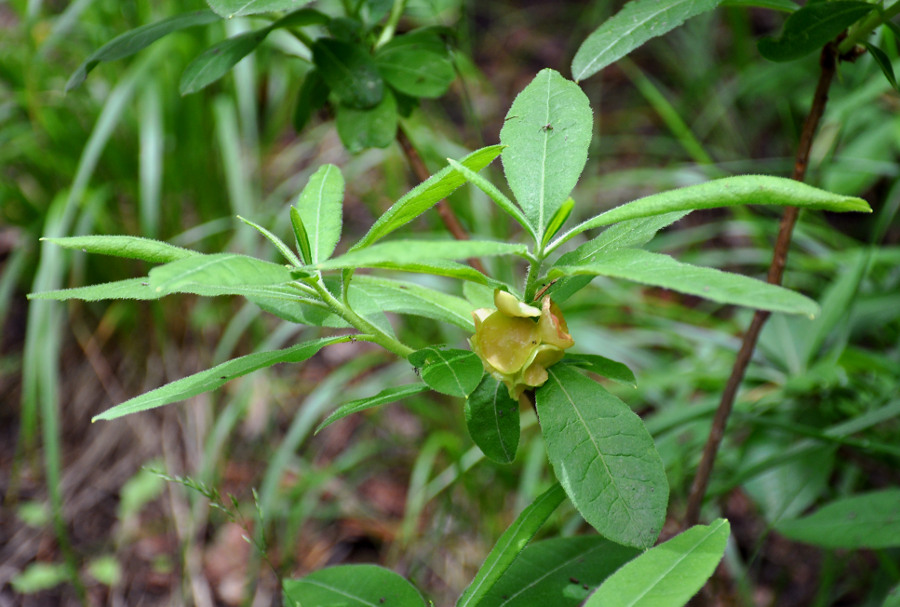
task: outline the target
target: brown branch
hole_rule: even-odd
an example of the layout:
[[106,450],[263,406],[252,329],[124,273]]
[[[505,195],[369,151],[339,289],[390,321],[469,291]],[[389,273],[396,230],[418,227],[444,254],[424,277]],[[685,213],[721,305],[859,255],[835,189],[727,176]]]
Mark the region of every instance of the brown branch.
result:
[[[728,420],[733,408],[736,395],[750,361],[761,331],[770,313],[757,310],[745,335],[713,420],[709,436],[704,448],[699,466],[690,491],[684,523],[684,529],[697,524],[717,453],[724,436]],[[811,107],[801,133],[792,178],[797,181],[803,182],[806,173],[812,141],[826,105],[830,85],[834,75],[837,61],[837,46],[830,44],[823,49],[820,59],[821,72]],[[784,272],[793,229],[798,216],[798,207],[787,207],[783,214],[768,275],[768,283],[780,285]]]
[[[424,181],[430,177],[430,173],[421,157],[402,128],[398,128],[396,138],[407,159],[408,163],[419,182]],[[468,240],[469,236],[445,199],[441,199],[435,207],[445,226],[456,240]],[[481,261],[476,258],[471,258],[467,261],[471,266],[483,274],[487,273]]]

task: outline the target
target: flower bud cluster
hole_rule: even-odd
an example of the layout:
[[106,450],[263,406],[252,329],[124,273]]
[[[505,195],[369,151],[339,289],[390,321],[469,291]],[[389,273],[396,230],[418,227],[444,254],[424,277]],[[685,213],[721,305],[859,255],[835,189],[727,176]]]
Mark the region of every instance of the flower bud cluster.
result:
[[547,368],[563,358],[565,349],[572,347],[574,343],[560,309],[547,295],[543,298],[540,309],[520,301],[514,295],[497,289],[494,294],[495,309],[483,308],[473,311],[476,331],[469,341],[473,351],[480,357],[487,372],[506,385],[512,398],[520,401],[524,391],[544,385],[548,378]]

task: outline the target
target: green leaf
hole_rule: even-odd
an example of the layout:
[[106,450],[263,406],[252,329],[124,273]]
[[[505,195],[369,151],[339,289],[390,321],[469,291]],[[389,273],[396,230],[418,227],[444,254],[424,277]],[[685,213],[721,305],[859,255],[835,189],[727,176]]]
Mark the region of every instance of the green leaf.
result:
[[625,248],[640,248],[654,238],[658,231],[678,221],[691,211],[682,210],[622,221],[610,226],[593,239],[581,245],[576,249],[565,254],[560,259],[560,265],[575,265],[599,259],[609,252]]
[[484,373],[484,369],[480,359],[474,352],[468,350],[452,349],[442,349],[435,347],[428,347],[414,352],[408,356],[409,362],[418,369],[422,380],[432,389],[443,394],[465,398],[478,386]]
[[484,177],[472,171],[463,165],[454,160],[447,158],[449,165],[461,173],[467,180],[475,185],[491,198],[497,205],[523,227],[532,237],[536,241],[537,237],[533,228],[519,208],[504,194],[500,190]]
[[632,219],[655,216],[671,212],[759,204],[783,206],[794,206],[805,209],[841,212],[871,212],[868,202],[860,198],[835,194],[786,178],[756,175],[748,175],[723,178],[692,186],[667,191],[641,198],[609,210],[582,223],[563,234],[549,246],[550,251],[583,231]]
[[604,607],[610,605],[637,607],[682,607],[695,594],[712,575],[724,554],[730,530],[730,524],[725,519],[717,519],[708,526],[697,525],[675,537],[649,550],[623,566],[606,580],[587,600],[584,607]]
[[828,548],[855,549],[880,549],[900,546],[900,489],[893,488],[850,496],[833,501],[807,517],[780,521],[775,526],[777,531],[790,539]]
[[455,70],[446,51],[444,42],[435,34],[427,32],[412,32],[394,38],[375,53],[375,62],[382,76],[387,83],[402,93],[415,97],[428,98],[436,98],[444,95],[455,78]]
[[574,207],[575,201],[570,197],[557,210],[549,222],[541,244],[543,248],[548,244],[550,240],[558,231],[569,217]]
[[465,404],[465,412],[467,427],[471,437],[475,443],[490,460],[505,464],[514,461],[519,441],[520,433],[519,403],[511,398],[505,385],[501,383],[489,374],[485,374],[480,384],[469,396]]
[[247,32],[224,40],[207,49],[193,60],[185,69],[181,77],[179,88],[181,95],[188,95],[199,91],[224,76],[229,71],[242,59],[254,50],[267,36],[271,29],[267,27],[258,30]]
[[290,270],[284,266],[243,255],[228,253],[205,255],[195,255],[153,268],[149,274],[151,288],[159,293],[192,292],[195,287],[224,287],[270,285],[287,283],[293,280]]
[[148,276],[88,286],[34,293],[28,294],[28,299],[46,299],[63,301],[72,299],[86,301],[95,301],[115,299],[132,300],[156,300],[164,295],[150,288]]
[[309,3],[312,0],[207,0],[207,3],[213,11],[222,17],[230,19],[234,17],[277,11],[287,11],[299,8]]
[[51,589],[63,583],[71,580],[69,566],[63,563],[34,562],[29,564],[21,571],[14,574],[9,581],[13,589],[17,593],[24,595],[32,594]]
[[798,517],[826,491],[834,470],[835,450],[832,445],[819,445],[797,456],[778,461],[785,453],[785,446],[779,434],[759,432],[750,435],[738,460],[741,464],[734,473],[734,477],[742,477],[745,469],[757,466],[762,461],[773,462],[770,468],[742,482],[742,489],[757,505],[761,515],[770,523]]
[[370,267],[381,268],[414,273],[422,273],[450,277],[473,282],[493,288],[510,288],[504,283],[493,279],[465,264],[444,260],[404,260],[406,261],[373,262]]
[[79,249],[88,253],[108,255],[141,260],[153,263],[165,263],[189,257],[199,253],[157,240],[130,236],[108,235],[93,235],[91,236],[59,237],[40,238],[43,241],[47,241],[67,249]]
[[313,60],[321,76],[343,105],[359,109],[371,108],[381,102],[384,92],[383,81],[372,58],[365,48],[358,45],[328,38],[320,38],[312,46]]
[[341,405],[334,411],[316,428],[314,433],[317,434],[322,430],[333,423],[350,415],[372,408],[386,404],[393,403],[413,395],[429,390],[429,386],[422,384],[410,384],[402,386],[388,388],[373,396],[359,399]]
[[145,48],[159,39],[173,32],[200,25],[206,25],[220,20],[220,16],[208,10],[199,10],[170,17],[157,22],[142,26],[118,36],[95,51],[77,68],[68,81],[65,88],[66,92],[78,87],[83,83],[89,72],[101,62],[115,60],[130,56]]
[[635,376],[631,369],[621,362],[615,361],[599,355],[589,354],[567,354],[562,362],[572,364],[591,372],[628,386],[636,388],[637,384]]
[[[442,199],[448,196],[465,182],[465,177],[451,167],[446,167],[411,190],[381,215],[368,232],[351,250],[367,247],[391,232],[411,221],[429,209]],[[494,145],[474,151],[460,162],[474,172],[482,170],[500,154],[504,146]]]
[[380,311],[414,315],[449,323],[471,332],[474,328],[471,305],[464,299],[412,283],[365,275],[356,275],[350,287],[350,303],[354,310],[365,316]]
[[[289,13],[280,18],[272,24],[272,28],[294,28],[303,27],[311,25],[326,25],[332,20],[327,14],[314,9],[302,8]],[[305,4],[308,2],[300,2],[296,4]]]
[[900,583],[891,589],[886,597],[882,607],[900,607]]
[[720,6],[749,7],[755,7],[791,13],[799,9],[801,6],[790,0],[724,0]]
[[585,520],[606,537],[618,543],[641,548],[652,546],[662,529],[668,501],[668,488],[664,465],[641,419],[622,401],[568,365],[556,365],[548,369],[549,380],[536,391],[536,406],[549,457],[557,477],[568,495]]
[[386,148],[395,140],[399,119],[396,100],[390,90],[385,90],[379,103],[373,107],[363,109],[359,109],[345,105],[339,105],[336,110],[335,126],[343,144],[352,153],[358,153],[368,148]]
[[639,554],[637,549],[619,545],[598,536],[577,536],[573,537],[559,537],[537,542],[527,546],[485,597],[482,604],[497,607],[533,607],[537,606],[574,607],[581,605],[587,595],[612,573]]
[[551,69],[543,69],[515,99],[506,117],[500,136],[501,143],[507,146],[502,152],[502,161],[507,180],[518,202],[541,241],[549,221],[570,195],[586,163],[588,146],[592,135],[592,112],[587,98],[578,86]]
[[209,369],[175,381],[128,400],[92,418],[92,422],[99,420],[109,420],[176,402],[216,389],[231,380],[257,370],[281,363],[298,363],[306,360],[328,345],[349,340],[348,336],[319,339],[302,343],[285,349],[254,353],[233,359]]
[[325,270],[344,268],[384,266],[386,264],[404,264],[411,259],[422,260],[451,260],[475,257],[503,255],[523,255],[527,253],[527,245],[494,241],[472,240],[399,240],[375,244],[364,249],[358,249],[316,265],[316,269]]
[[457,602],[457,607],[473,607],[480,604],[505,572],[516,559],[548,518],[565,498],[565,493],[559,484],[555,484],[534,500],[501,535],[470,584]]
[[244,295],[247,299],[265,311],[287,321],[303,325],[339,328],[349,327],[350,325],[320,302],[305,300],[297,296],[297,292],[293,289],[289,290],[285,289],[285,292],[268,295],[257,294],[253,295]]
[[739,305],[757,309],[794,314],[802,314],[812,318],[818,313],[818,305],[812,300],[796,292],[752,278],[711,268],[684,264],[667,255],[653,253],[639,249],[623,249],[605,254],[600,260],[577,266],[554,266],[547,275],[551,278],[581,274],[609,276],[652,286],[665,288],[721,303]]
[[266,239],[270,241],[286,260],[294,266],[299,266],[303,265],[291,249],[276,235],[264,227],[248,219],[238,216],[239,220],[252,227],[262,234]]
[[766,37],[759,40],[757,48],[763,57],[772,61],[783,62],[795,60],[821,48],[845,30],[877,7],[867,2],[854,0],[833,0],[826,2],[811,2],[791,14],[786,21],[781,37],[777,39]]
[[636,49],[652,38],[663,35],[679,26],[689,18],[715,9],[720,0],[667,0],[663,2],[656,0],[631,0],[616,14],[591,33],[577,51],[571,66],[574,81],[580,81],[592,75]]
[[332,255],[340,239],[342,228],[342,206],[344,191],[344,180],[339,168],[331,164],[325,164],[312,175],[298,198],[297,209],[301,223],[306,229],[310,257],[306,263],[314,264],[324,261]]
[[312,69],[308,72],[301,85],[293,115],[293,125],[296,132],[302,131],[311,118],[313,113],[323,107],[328,100],[329,88],[316,69]]
[[304,263],[308,264],[312,262],[312,254],[308,234],[300,213],[296,207],[291,206],[289,214],[298,250]]
[[874,61],[876,62],[891,85],[894,89],[898,89],[898,86],[891,61],[885,52],[878,47],[864,40],[864,45],[872,56]]
[[[651,240],[659,230],[677,221],[686,215],[689,211],[680,211],[655,216],[622,221],[609,227],[598,236],[557,259],[556,265],[578,265],[598,259],[606,252],[629,247],[639,248]],[[561,303],[591,282],[592,277],[586,276],[562,277],[550,287],[549,291],[556,303]]]
[[381,605],[401,607],[425,607],[426,603],[416,588],[401,576],[387,569],[373,565],[340,565],[316,571],[303,578],[285,580],[283,585],[285,605],[290,607],[325,606],[358,607],[377,607]]

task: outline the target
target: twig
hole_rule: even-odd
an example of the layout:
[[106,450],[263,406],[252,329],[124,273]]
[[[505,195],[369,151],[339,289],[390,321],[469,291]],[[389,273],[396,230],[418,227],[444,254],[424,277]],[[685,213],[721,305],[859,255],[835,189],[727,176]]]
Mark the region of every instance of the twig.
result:
[[[396,137],[412,170],[419,181],[424,181],[430,177],[430,173],[421,157],[402,128],[398,128]],[[445,226],[456,240],[468,240],[469,236],[461,224],[446,200],[442,199],[437,203],[436,208]],[[484,274],[488,273],[478,258],[471,258],[467,261],[473,268]]]
[[[756,311],[744,338],[715,414],[709,436],[704,448],[699,467],[690,491],[684,523],[684,529],[697,524],[716,456],[724,435],[728,419],[732,411],[736,395],[750,361],[762,328],[771,313],[764,311]],[[820,59],[821,72],[811,107],[803,128],[798,146],[792,179],[803,182],[806,173],[812,141],[826,104],[830,85],[834,75],[838,56],[836,44],[830,43],[822,51]],[[783,214],[767,279],[770,284],[780,284],[784,273],[792,232],[799,212],[797,207],[787,207]]]

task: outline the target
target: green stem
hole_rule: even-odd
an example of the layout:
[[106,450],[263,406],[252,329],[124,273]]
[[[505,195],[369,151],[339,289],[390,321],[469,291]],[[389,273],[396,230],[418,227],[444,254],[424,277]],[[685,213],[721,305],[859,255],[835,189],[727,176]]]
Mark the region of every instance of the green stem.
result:
[[533,301],[537,288],[543,256],[537,251],[535,256],[531,258],[526,278],[524,290],[524,302],[529,303]]
[[314,42],[306,33],[299,29],[293,29],[293,28],[289,30],[291,34],[301,42],[305,46],[311,51],[313,46]]
[[361,332],[369,335],[371,337],[359,337],[378,344],[390,351],[404,358],[415,351],[386,333],[352,310],[349,306],[334,297],[324,285],[321,279],[312,284],[321,298],[332,310]]
[[900,14],[900,0],[888,8],[883,11],[872,11],[867,18],[860,23],[838,46],[838,51],[839,55],[843,55],[848,52],[861,42],[876,28]]
[[394,0],[390,16],[375,45],[376,50],[388,42],[393,38],[396,27],[405,9],[406,4],[406,0]]

